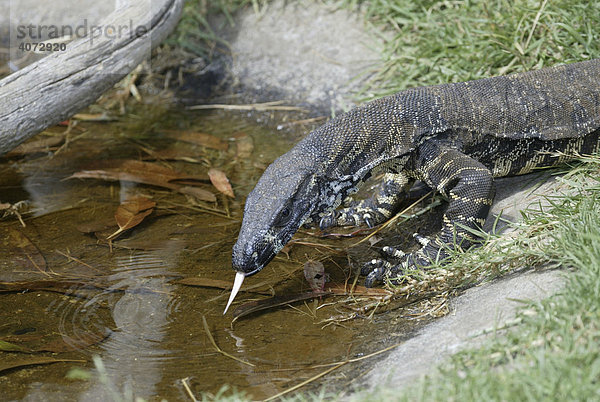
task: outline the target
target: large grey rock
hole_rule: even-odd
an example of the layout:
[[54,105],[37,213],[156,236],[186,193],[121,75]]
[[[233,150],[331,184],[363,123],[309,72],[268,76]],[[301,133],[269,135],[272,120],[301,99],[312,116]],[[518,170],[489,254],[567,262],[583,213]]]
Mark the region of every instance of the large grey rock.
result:
[[337,9],[309,0],[290,2],[279,0],[269,3],[259,14],[250,9],[236,15],[234,27],[222,23],[221,35],[230,43],[232,56],[231,69],[235,78],[245,90],[259,94],[278,94],[281,98],[323,109],[344,110],[353,103],[353,96],[364,85],[365,71],[377,64],[381,57],[372,46],[377,46],[376,38],[368,33],[361,16],[346,9]]

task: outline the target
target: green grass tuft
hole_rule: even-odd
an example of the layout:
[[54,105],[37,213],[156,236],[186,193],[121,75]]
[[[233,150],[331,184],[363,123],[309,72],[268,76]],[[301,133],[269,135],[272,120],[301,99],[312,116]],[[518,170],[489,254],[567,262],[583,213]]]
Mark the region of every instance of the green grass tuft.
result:
[[597,27],[600,20],[600,3],[580,0],[547,1],[473,0],[444,1],[380,0],[368,1],[344,0],[345,6],[363,9],[368,22],[386,31],[384,48],[382,52],[382,66],[378,67],[365,89],[364,97],[376,97],[396,92],[403,88],[469,80],[540,68],[553,65],[600,57],[600,31]]

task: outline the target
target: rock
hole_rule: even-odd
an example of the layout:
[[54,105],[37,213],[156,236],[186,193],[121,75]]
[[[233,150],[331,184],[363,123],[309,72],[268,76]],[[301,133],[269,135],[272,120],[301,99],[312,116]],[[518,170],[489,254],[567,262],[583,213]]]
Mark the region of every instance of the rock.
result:
[[417,335],[393,351],[384,359],[376,364],[364,382],[371,387],[384,386],[393,386],[395,389],[409,385],[422,376],[433,372],[435,366],[443,361],[443,359],[467,347],[476,347],[485,337],[481,333],[501,326],[514,317],[516,309],[522,304],[515,300],[537,300],[550,296],[565,284],[561,271],[549,271],[520,273],[480,286],[468,290],[452,302],[451,313],[427,326]]
[[274,96],[297,103],[306,104],[329,113],[332,109],[338,111],[348,109],[353,103],[355,94],[364,84],[368,69],[377,65],[381,57],[375,50],[377,39],[368,33],[361,16],[346,9],[336,9],[321,3],[308,1],[286,2],[279,0],[270,3],[258,14],[249,8],[235,15],[235,26],[232,27],[223,21],[215,24],[221,26],[219,34],[231,45],[231,72],[244,91],[250,91],[263,100],[274,100]]

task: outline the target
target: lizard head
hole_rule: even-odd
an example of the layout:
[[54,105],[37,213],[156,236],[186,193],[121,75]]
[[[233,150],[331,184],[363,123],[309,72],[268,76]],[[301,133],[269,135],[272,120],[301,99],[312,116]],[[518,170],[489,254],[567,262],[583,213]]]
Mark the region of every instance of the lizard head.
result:
[[292,237],[302,224],[306,222],[320,203],[319,191],[317,184],[316,176],[297,159],[295,153],[291,151],[276,160],[273,164],[268,167],[252,192],[248,195],[245,206],[243,220],[238,239],[233,249],[232,260],[233,268],[247,276],[255,274],[268,264]]
[[233,248],[232,259],[232,264],[236,274],[234,284],[224,314],[226,313],[242,284],[245,277],[255,274],[268,264],[292,237],[302,224],[306,222],[315,211],[319,209],[320,200],[316,177],[309,165],[313,163],[294,149],[279,158],[267,168],[254,189],[248,196],[245,204],[243,220],[238,239]]

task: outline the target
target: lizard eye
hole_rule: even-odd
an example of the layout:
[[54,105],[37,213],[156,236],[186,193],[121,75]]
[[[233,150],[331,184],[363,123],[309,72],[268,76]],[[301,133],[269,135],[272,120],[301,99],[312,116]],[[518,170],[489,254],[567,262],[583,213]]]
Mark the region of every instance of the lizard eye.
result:
[[288,207],[284,207],[279,214],[279,215],[276,221],[276,225],[281,226],[285,225],[290,219],[292,215],[291,209]]

